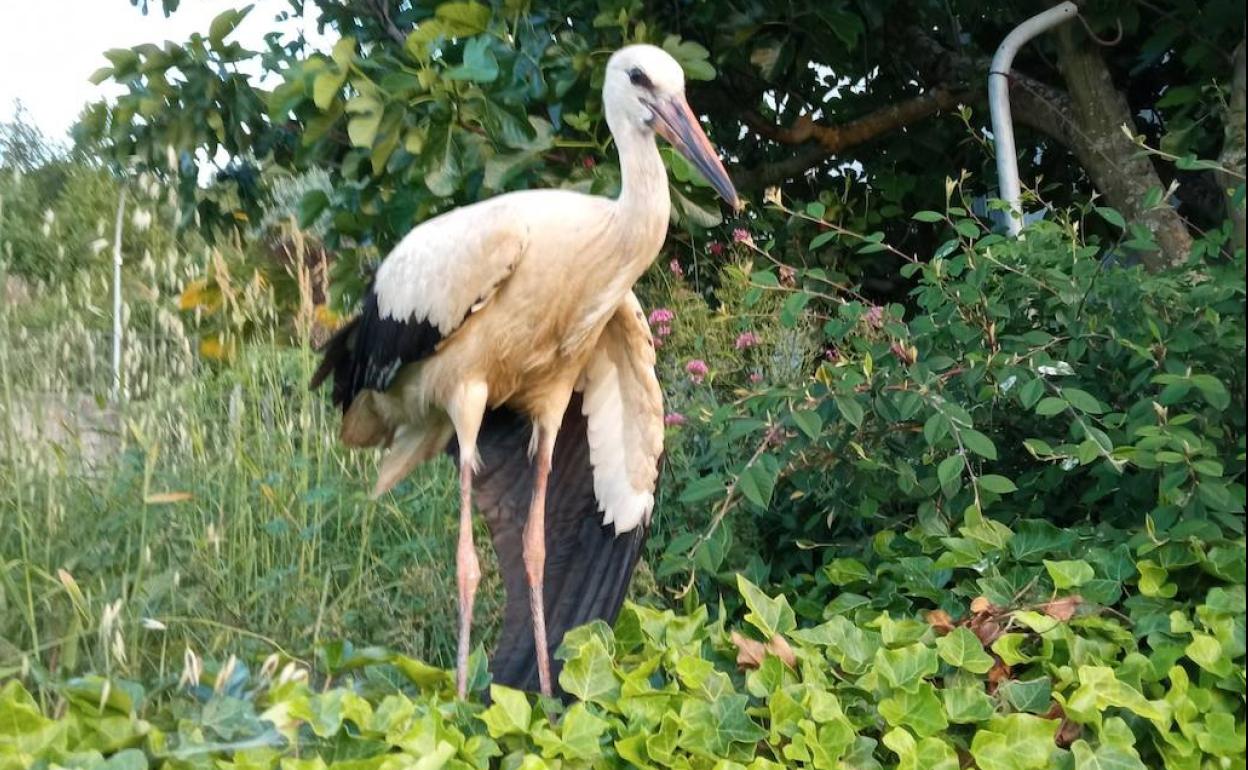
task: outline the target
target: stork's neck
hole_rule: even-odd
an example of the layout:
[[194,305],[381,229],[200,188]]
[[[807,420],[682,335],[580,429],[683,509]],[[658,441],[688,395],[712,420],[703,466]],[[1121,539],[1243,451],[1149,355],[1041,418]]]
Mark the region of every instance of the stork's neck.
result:
[[620,235],[629,241],[640,235],[638,246],[651,243],[657,236],[657,243],[650,249],[642,249],[654,253],[644,254],[647,265],[656,255],[666,230],[670,209],[670,198],[666,171],[652,131],[628,126],[615,136],[620,161],[622,180],[621,191],[616,203],[616,221],[625,230]]

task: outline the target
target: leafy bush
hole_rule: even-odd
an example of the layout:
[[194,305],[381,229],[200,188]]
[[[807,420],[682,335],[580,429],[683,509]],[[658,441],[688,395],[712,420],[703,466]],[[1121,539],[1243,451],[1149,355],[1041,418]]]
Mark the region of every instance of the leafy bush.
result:
[[[1009,609],[979,597],[958,623],[940,612],[924,621],[833,604],[820,624],[801,626],[790,603],[739,578],[746,624],[732,633],[702,607],[687,616],[628,604],[614,633],[601,622],[575,630],[563,641],[561,685],[578,700],[568,706],[491,686],[492,706],[455,701],[449,674],[377,648],[332,647],[322,658],[337,686],[310,685],[306,670],[271,659],[254,679],[235,661],[210,671],[191,655],[182,680],[189,685],[168,705],[136,684],[95,678],[71,681],[62,689],[61,718],[53,719],[14,681],[0,693],[0,768],[51,767],[271,768],[547,768],[896,768],[956,770],[971,761],[982,770],[1082,768],[1243,767],[1243,585],[1212,587],[1194,616],[1175,611],[1168,632],[1191,640],[1168,655],[1141,655],[1129,628],[1115,615],[1083,612],[1068,590],[1092,580],[1093,569],[1085,562],[1049,561],[1045,566],[1063,595],[1041,606]],[[1121,584],[1145,592],[1152,577],[1124,553],[1097,562],[1100,572],[1121,575]],[[474,659],[474,689],[482,690],[487,680],[480,655]],[[838,573],[859,580],[865,571],[842,563]],[[1238,655],[1224,653],[1238,624]]]

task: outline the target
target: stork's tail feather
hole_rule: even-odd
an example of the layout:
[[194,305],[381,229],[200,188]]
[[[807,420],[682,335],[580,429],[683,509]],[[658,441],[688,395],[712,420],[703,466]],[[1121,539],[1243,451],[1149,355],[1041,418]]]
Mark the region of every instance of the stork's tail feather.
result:
[[333,401],[345,411],[349,407],[353,396],[353,382],[356,366],[354,359],[355,340],[361,317],[357,316],[338,330],[321,347],[322,360],[309,383],[309,389],[315,390],[332,375],[333,379]]
[[[546,517],[545,612],[553,675],[556,680],[562,664],[552,656],[568,630],[597,619],[613,624],[622,605],[648,533],[645,525],[617,535],[612,525],[604,525],[594,492],[585,421],[577,394],[568,408],[556,442],[548,485]],[[503,627],[491,661],[494,682],[521,689],[537,690],[538,678],[523,556],[522,537],[532,491],[532,466],[528,451],[531,422],[504,408],[488,413],[477,441],[482,467],[473,480],[475,504],[489,525],[507,595]]]

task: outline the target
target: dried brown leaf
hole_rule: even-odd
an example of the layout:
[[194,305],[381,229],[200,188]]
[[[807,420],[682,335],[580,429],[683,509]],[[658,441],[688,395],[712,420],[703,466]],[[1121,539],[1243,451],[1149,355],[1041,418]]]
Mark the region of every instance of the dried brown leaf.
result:
[[762,663],[766,654],[766,647],[760,642],[745,637],[735,631],[730,635],[731,642],[739,649],[736,661],[739,667],[743,670],[757,669]]
[[954,627],[954,622],[947,612],[938,609],[938,610],[929,611],[926,615],[926,620],[939,635],[945,635],[953,631]]
[[1042,604],[1041,608],[1045,614],[1052,618],[1063,622],[1068,621],[1072,618],[1083,601],[1082,597],[1078,595],[1070,595]]
[[975,614],[979,614],[991,612],[995,609],[990,601],[985,596],[979,596],[972,600],[970,607],[970,611]]
[[779,634],[775,634],[769,641],[766,646],[766,650],[781,660],[785,665],[791,669],[796,670],[797,663],[796,656],[792,648],[785,638]]

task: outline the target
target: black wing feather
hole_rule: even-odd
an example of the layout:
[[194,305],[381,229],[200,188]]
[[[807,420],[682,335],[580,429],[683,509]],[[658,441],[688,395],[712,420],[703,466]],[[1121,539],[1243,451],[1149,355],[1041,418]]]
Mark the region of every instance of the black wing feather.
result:
[[[580,394],[573,396],[557,438],[547,492],[544,594],[549,650],[552,656],[552,674],[557,679],[562,664],[552,655],[568,630],[597,619],[614,624],[649,531],[645,525],[617,536],[612,525],[603,525],[595,493]],[[495,409],[487,415],[478,439],[481,468],[474,478],[474,501],[489,526],[507,596],[503,626],[490,664],[495,682],[520,689],[537,690],[538,680],[522,544],[532,490],[533,469],[528,454],[531,421],[508,409]],[[454,441],[449,451],[458,451]]]
[[426,320],[384,318],[379,314],[377,292],[371,286],[365,297],[361,313],[341,329],[322,347],[323,360],[309,383],[313,390],[333,374],[333,401],[345,412],[359,393],[364,390],[385,391],[392,384],[400,369],[407,364],[419,361],[433,353],[442,337],[437,328]]

